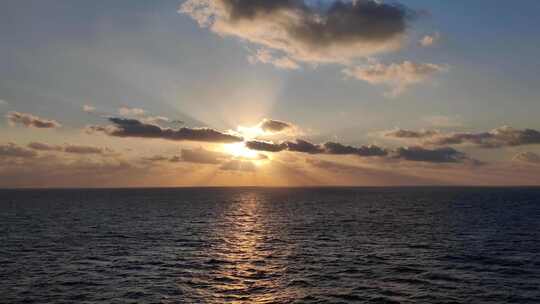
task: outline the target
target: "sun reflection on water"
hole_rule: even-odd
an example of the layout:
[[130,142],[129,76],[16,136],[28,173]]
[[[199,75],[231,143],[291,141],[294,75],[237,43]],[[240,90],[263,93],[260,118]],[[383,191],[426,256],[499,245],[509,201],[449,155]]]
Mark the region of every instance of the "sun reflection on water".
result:
[[227,203],[223,210],[221,220],[215,225],[214,236],[218,241],[212,249],[213,257],[210,262],[215,266],[210,275],[214,277],[213,296],[218,302],[223,301],[230,303],[274,303],[279,290],[283,290],[283,274],[286,270],[286,265],[276,256],[287,254],[287,250],[276,252],[277,235],[273,235],[273,228],[267,229],[266,212],[263,202],[264,198],[255,193],[245,192],[232,199],[232,203]]

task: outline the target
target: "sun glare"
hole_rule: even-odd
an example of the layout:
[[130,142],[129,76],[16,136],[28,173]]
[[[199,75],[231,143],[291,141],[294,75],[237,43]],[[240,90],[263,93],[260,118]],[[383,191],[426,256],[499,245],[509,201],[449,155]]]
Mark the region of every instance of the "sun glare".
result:
[[236,143],[234,144],[230,144],[224,145],[224,151],[234,156],[235,157],[243,158],[256,160],[259,156],[258,152],[251,150],[244,145],[244,143]]
[[239,126],[237,129],[239,133],[240,133],[245,137],[249,139],[252,139],[265,134],[265,131],[260,128],[259,126],[249,127]]

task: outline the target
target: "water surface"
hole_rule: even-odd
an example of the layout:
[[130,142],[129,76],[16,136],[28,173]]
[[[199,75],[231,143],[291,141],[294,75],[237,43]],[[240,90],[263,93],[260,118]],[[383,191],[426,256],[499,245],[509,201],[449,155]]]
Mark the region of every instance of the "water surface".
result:
[[357,303],[540,303],[540,188],[328,188],[282,189],[234,188],[230,189],[191,189],[88,190],[0,190],[0,303]]

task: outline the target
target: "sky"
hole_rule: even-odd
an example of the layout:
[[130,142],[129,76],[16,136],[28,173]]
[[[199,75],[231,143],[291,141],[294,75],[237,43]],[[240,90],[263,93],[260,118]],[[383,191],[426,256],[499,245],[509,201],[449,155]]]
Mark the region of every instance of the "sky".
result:
[[231,0],[119,0],[115,1],[49,0],[4,0],[0,5],[0,188],[37,187],[161,187],[184,186],[401,186],[424,185],[540,185],[540,59],[540,20],[536,17],[540,2],[534,0],[510,1],[444,1],[410,0],[389,1]]

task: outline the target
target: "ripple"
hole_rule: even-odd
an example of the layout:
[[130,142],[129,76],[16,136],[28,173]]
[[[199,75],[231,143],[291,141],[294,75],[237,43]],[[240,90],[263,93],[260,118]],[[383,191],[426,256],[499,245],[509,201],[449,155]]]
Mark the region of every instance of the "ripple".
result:
[[193,189],[5,191],[0,189],[0,279],[2,303],[247,303],[540,303],[540,261],[540,189],[434,188],[387,189],[351,188],[327,189],[240,189]]

